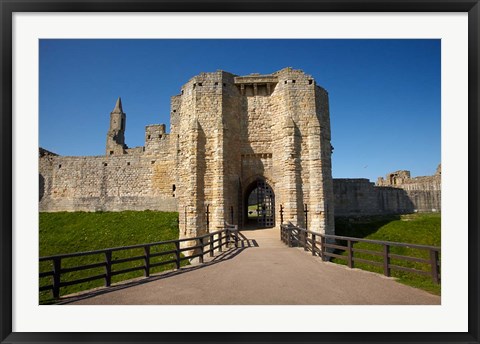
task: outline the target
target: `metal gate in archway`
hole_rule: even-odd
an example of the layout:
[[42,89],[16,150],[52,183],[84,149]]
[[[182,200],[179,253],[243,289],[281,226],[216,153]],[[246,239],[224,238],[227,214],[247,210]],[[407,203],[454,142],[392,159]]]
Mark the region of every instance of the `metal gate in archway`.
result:
[[258,213],[257,221],[258,227],[262,228],[275,226],[275,206],[274,193],[270,186],[262,179],[257,179],[257,215]]

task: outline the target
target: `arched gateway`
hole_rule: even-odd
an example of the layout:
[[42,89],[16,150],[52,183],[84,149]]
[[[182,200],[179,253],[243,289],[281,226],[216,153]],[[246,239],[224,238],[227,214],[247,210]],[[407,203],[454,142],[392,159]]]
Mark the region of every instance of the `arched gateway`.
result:
[[243,208],[243,227],[266,228],[270,228],[275,226],[275,196],[274,191],[265,179],[261,177],[257,177],[253,182],[248,185],[243,195],[243,203],[242,201]]

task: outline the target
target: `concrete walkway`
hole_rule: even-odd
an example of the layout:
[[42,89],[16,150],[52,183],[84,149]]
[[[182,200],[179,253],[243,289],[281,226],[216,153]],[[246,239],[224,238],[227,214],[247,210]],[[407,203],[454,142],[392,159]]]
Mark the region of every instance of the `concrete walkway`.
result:
[[399,283],[393,279],[377,274],[322,261],[299,248],[289,248],[280,241],[279,229],[266,229],[251,231],[242,231],[244,238],[241,247],[221,253],[205,264],[191,266],[145,279],[141,279],[113,287],[100,289],[66,298],[63,303],[74,304],[93,304],[98,305],[117,304],[140,305],[146,304],[181,305],[359,305],[373,305],[440,304],[440,297]]

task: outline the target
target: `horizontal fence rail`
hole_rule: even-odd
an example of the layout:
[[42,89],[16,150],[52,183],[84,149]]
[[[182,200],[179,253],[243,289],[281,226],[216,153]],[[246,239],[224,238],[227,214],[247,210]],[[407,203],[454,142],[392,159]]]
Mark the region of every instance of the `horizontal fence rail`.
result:
[[[103,279],[106,287],[111,285],[112,277],[134,271],[143,271],[145,277],[149,277],[152,268],[175,263],[176,270],[181,268],[181,261],[193,259],[198,257],[200,263],[204,263],[204,257],[207,253],[211,258],[214,254],[215,250],[222,252],[223,247],[229,247],[231,242],[238,248],[239,235],[237,226],[226,223],[223,229],[196,237],[143,244],[126,246],[90,251],[56,255],[39,258],[39,262],[50,262],[52,267],[50,271],[39,272],[39,278],[51,278],[51,284],[40,286],[39,292],[51,290],[53,297],[56,299],[60,297],[60,288],[68,286]],[[103,256],[102,261],[90,264],[85,264],[67,268],[62,266],[62,261],[72,258],[82,256]],[[89,270],[104,267],[104,273],[99,274],[92,272],[89,276],[84,278],[66,281],[62,281],[62,275],[73,272],[85,270]],[[125,252],[133,249],[143,249],[143,254],[114,259],[112,257],[112,253],[117,252]],[[133,261],[142,262],[141,265],[125,269],[116,270],[115,265]],[[154,263],[151,258],[162,257],[165,256],[169,257],[173,256],[174,258]],[[153,252],[152,248],[160,249],[163,247],[167,247],[166,251]],[[185,247],[181,247],[181,243],[188,243]],[[171,245],[175,249],[168,249]]]
[[[323,261],[327,261],[331,258],[338,258],[344,260],[349,268],[355,268],[355,262],[363,263],[382,268],[385,276],[390,276],[392,270],[408,272],[423,275],[430,275],[434,283],[439,284],[441,279],[440,272],[440,248],[433,246],[383,241],[341,236],[322,234],[301,228],[290,223],[281,225],[280,237],[282,241],[290,247],[303,247],[305,251],[310,251],[314,256],[318,255]],[[428,259],[392,253],[391,247],[402,247],[411,249],[420,250],[428,252]],[[392,259],[398,261],[404,261],[420,263],[429,267],[428,271],[392,264]],[[354,247],[354,243],[365,243],[377,245],[381,250],[369,250]],[[377,260],[374,260],[358,257],[354,253],[361,253],[376,257],[381,257]]]

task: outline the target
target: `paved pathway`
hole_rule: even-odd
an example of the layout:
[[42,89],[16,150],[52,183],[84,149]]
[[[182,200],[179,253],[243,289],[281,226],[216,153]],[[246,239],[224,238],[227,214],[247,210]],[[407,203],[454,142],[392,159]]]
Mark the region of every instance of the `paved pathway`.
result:
[[278,228],[252,231],[241,231],[244,237],[243,246],[222,253],[205,264],[192,266],[146,279],[141,279],[108,289],[101,289],[66,299],[64,303],[79,304],[122,304],[139,305],[143,304],[206,305],[308,305],[331,305],[336,304],[355,305],[440,304],[440,297],[433,295],[421,290],[406,286],[381,275],[322,261],[299,248],[289,248],[280,241]]

